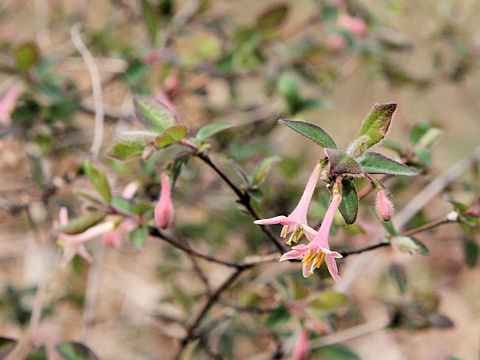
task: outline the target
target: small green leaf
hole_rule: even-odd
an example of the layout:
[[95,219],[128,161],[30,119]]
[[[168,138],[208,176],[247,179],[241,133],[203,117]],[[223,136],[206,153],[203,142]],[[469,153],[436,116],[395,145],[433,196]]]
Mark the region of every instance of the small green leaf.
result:
[[419,147],[415,147],[414,146],[413,151],[423,163],[427,167],[431,165],[431,151],[428,149]]
[[359,175],[363,174],[362,169],[356,160],[348,155],[342,151],[334,149],[326,148],[324,150],[328,158],[329,173],[329,177],[333,178],[334,176],[346,174],[351,175]]
[[83,232],[93,226],[97,224],[101,221],[106,217],[106,213],[100,212],[102,213],[95,213],[86,215],[75,219],[60,227],[55,230],[56,233],[60,232],[73,235],[74,234],[78,234]]
[[46,349],[45,345],[41,345],[43,346],[38,347],[33,350],[26,356],[25,360],[48,360],[47,352]]
[[45,177],[42,164],[41,158],[38,156],[27,153],[32,165],[33,178],[35,182],[40,188],[44,188],[45,186]]
[[176,160],[171,168],[171,172],[172,176],[171,180],[172,188],[173,186],[180,175],[183,168],[185,164],[187,164],[189,160],[190,160],[192,155],[187,152],[183,152],[184,156],[180,156],[180,154],[177,154],[176,159],[178,160]]
[[314,300],[309,303],[309,307],[316,310],[326,312],[331,311],[338,307],[346,304],[348,299],[346,295],[333,291],[324,291],[319,294]]
[[358,197],[356,189],[354,183],[348,180],[343,179],[342,182],[342,198],[341,202],[339,206],[339,210],[343,217],[346,223],[349,225],[354,223],[356,219],[358,211]]
[[250,189],[248,192],[252,199],[259,203],[261,203],[263,200],[263,193],[260,189],[254,188],[256,189]]
[[390,235],[394,236],[398,235],[398,233],[395,229],[392,222],[390,221],[383,221],[379,216],[374,207],[370,208],[371,211],[379,222],[380,222],[385,229]]
[[392,277],[396,284],[398,288],[400,293],[403,294],[406,292],[407,288],[407,277],[406,272],[403,266],[396,264],[392,264],[389,269],[390,276]]
[[158,134],[147,130],[124,130],[117,132],[116,136],[120,142],[125,143],[129,145],[144,145],[154,140]]
[[202,141],[209,137],[210,137],[222,131],[236,127],[237,126],[233,124],[221,123],[216,123],[212,124],[209,124],[203,127],[197,132],[196,137],[198,140]]
[[168,128],[178,123],[174,113],[165,105],[159,101],[149,96],[137,96],[133,98],[135,115],[147,128],[160,134]]
[[20,45],[14,50],[14,56],[18,70],[21,72],[25,72],[29,70],[34,66],[40,61],[40,53],[38,47],[33,43],[28,42]]
[[13,349],[16,345],[18,341],[15,339],[7,337],[0,336],[0,359],[6,359],[6,357]]
[[269,7],[265,10],[257,17],[256,24],[256,29],[263,31],[267,30],[274,30],[280,26],[285,20],[288,13],[289,8],[284,2],[279,4],[275,4]]
[[415,125],[412,129],[410,133],[409,139],[411,144],[417,144],[420,140],[431,128],[431,126],[427,123],[423,122]]
[[381,154],[373,152],[367,152],[363,157],[358,160],[364,172],[374,174],[388,174],[392,175],[413,176],[418,175],[418,173],[415,169],[388,158]]
[[355,140],[359,138],[364,136],[368,136],[368,139],[365,143],[367,149],[373,146],[382,140],[385,136],[388,131],[391,121],[394,112],[397,106],[395,103],[388,103],[384,104],[375,104],[370,112],[367,116],[355,138]]
[[317,144],[323,147],[327,148],[336,149],[337,147],[335,143],[328,133],[318,126],[317,125],[302,121],[296,121],[284,119],[280,119],[279,122],[313,141]]
[[158,136],[155,140],[157,144],[160,148],[164,148],[179,142],[187,135],[188,131],[187,127],[184,125],[175,125],[166,129],[162,134]]
[[141,145],[130,144],[124,143],[118,143],[111,148],[108,152],[107,156],[114,158],[121,161],[124,161],[132,157],[141,155],[145,147]]
[[429,251],[427,247],[420,241],[412,237],[404,236],[396,236],[391,238],[391,243],[394,248],[400,251],[410,253],[417,252],[423,255],[429,255]]
[[156,45],[158,33],[160,26],[160,17],[148,0],[141,0],[141,8],[143,17],[152,43]]
[[270,329],[277,328],[283,325],[291,318],[291,314],[285,306],[281,305],[276,308],[270,315],[267,320],[266,326]]
[[142,248],[146,241],[148,230],[147,226],[142,226],[144,227],[139,227],[135,229],[129,233],[129,238],[131,242],[134,246],[138,248]]
[[93,165],[91,161],[88,158],[84,163],[84,169],[88,177],[93,185],[106,201],[110,204],[111,198],[111,194],[110,187],[107,180],[106,176],[104,172]]
[[92,350],[82,343],[78,342],[72,342],[66,342],[60,343],[55,346],[56,349],[64,359],[71,360],[99,360],[99,359]]
[[319,348],[315,350],[315,354],[321,357],[321,359],[330,360],[358,360],[362,359],[355,353],[347,347],[343,345],[339,344],[334,344],[336,345],[331,345]]
[[480,248],[476,242],[474,240],[470,239],[464,239],[463,245],[464,251],[464,255],[465,261],[470,268],[474,268],[477,265],[480,252]]
[[281,94],[285,99],[287,103],[289,108],[289,112],[293,115],[298,111],[298,106],[301,100],[299,93],[297,82],[296,78],[290,74],[285,74],[281,76],[281,77],[278,83],[278,89]]
[[258,167],[255,173],[251,182],[252,187],[253,186],[257,186],[264,180],[272,165],[281,161],[283,159],[277,156],[273,156],[265,159],[262,162]]

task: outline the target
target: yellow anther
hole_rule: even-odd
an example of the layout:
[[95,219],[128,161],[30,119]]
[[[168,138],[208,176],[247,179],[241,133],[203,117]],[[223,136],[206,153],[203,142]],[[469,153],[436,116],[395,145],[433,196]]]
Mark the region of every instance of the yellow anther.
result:
[[286,238],[289,232],[290,226],[291,225],[285,225],[285,232],[282,231],[282,234],[284,235],[280,235],[284,238]]
[[309,250],[309,251],[305,257],[305,258],[301,261],[307,264],[311,261],[314,255],[313,250]]
[[318,268],[323,263],[325,256],[325,254],[323,253],[319,253],[318,255],[317,253],[317,258],[316,258],[314,263],[312,267],[312,269]]

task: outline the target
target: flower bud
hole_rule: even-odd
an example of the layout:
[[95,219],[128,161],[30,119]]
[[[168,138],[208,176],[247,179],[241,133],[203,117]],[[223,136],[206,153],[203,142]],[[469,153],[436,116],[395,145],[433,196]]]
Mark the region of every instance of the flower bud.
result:
[[308,330],[306,329],[302,329],[300,333],[292,353],[292,356],[294,360],[304,360],[307,358],[308,354]]
[[381,189],[377,191],[377,193],[376,210],[380,218],[384,221],[389,221],[393,215],[394,210],[392,202],[389,200],[384,189]]
[[174,216],[174,211],[173,206],[171,200],[171,193],[169,175],[166,173],[162,173],[162,185],[160,197],[159,201],[154,211],[154,215],[156,224],[159,228],[165,229],[172,223]]

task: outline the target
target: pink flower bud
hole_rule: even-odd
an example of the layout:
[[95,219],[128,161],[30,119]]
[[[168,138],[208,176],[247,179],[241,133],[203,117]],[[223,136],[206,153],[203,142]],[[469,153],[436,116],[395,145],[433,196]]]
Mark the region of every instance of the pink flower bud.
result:
[[377,191],[377,193],[376,210],[378,214],[383,221],[389,221],[393,215],[394,210],[392,202],[389,200],[384,189],[381,189]]
[[165,229],[172,223],[174,216],[174,211],[173,206],[171,200],[171,193],[169,175],[166,173],[162,173],[162,185],[160,197],[159,201],[154,211],[154,215],[156,224],[159,228]]
[[367,34],[368,29],[366,24],[364,20],[360,18],[347,15],[343,15],[338,18],[338,22],[340,26],[344,27],[347,30],[353,35],[357,37],[365,37]]
[[304,360],[307,358],[308,354],[308,330],[306,329],[302,329],[296,343],[292,353],[292,356],[294,360]]

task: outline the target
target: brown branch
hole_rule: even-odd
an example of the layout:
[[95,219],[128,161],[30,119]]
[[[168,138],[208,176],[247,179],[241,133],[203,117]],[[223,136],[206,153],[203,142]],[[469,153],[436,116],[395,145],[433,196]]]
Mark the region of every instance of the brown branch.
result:
[[[252,206],[251,203],[251,199],[248,193],[241,190],[233,183],[227,175],[214,164],[207,154],[203,153],[198,153],[196,156],[199,158],[217,173],[232,190],[236,194],[238,198],[237,202],[243,205],[245,208],[255,220],[259,220],[260,218],[258,214]],[[275,246],[280,253],[286,252],[285,251],[284,247],[267,227],[263,225],[259,225],[262,231],[266,234],[269,239]]]

